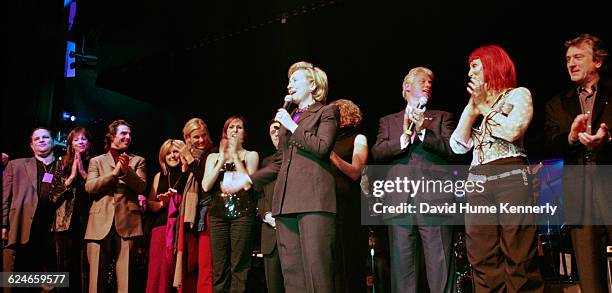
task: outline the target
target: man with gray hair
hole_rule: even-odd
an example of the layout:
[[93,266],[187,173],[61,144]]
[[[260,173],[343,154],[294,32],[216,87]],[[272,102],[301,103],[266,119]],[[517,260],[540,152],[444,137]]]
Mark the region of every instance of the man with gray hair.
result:
[[[608,52],[602,47],[602,42],[598,37],[587,34],[583,34],[566,42],[566,65],[569,76],[574,86],[546,103],[545,133],[549,147],[563,157],[565,166],[563,178],[564,185],[563,189],[566,223],[571,225],[571,234],[581,288],[583,292],[607,292],[605,257],[604,253],[606,242],[609,244],[612,238],[611,219],[610,211],[612,207],[611,185],[608,174],[602,174],[595,165],[612,165],[612,142],[608,128],[612,122],[612,80],[602,78],[601,74]],[[583,165],[583,167],[571,166],[566,165]]]
[[[372,150],[372,155],[377,164],[395,165],[397,174],[421,178],[418,174],[406,174],[407,166],[412,170],[423,169],[438,165],[446,165],[452,154],[449,144],[449,139],[456,126],[456,121],[451,113],[423,108],[431,94],[433,74],[430,69],[423,67],[415,67],[405,76],[402,86],[402,95],[407,104],[404,110],[381,118],[376,142]],[[423,292],[423,286],[418,285],[417,239],[422,238],[425,259],[425,266],[430,292],[441,293],[448,290],[451,250],[452,226],[420,225],[424,220],[423,215],[410,215],[390,218],[389,232],[391,260],[391,280],[392,292]],[[408,193],[400,193],[386,199],[393,205],[402,204],[424,199],[410,199]]]

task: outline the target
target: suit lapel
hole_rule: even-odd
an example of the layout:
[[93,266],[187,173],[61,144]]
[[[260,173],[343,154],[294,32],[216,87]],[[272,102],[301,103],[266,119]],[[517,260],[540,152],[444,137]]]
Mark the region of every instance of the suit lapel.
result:
[[427,110],[424,113],[424,119],[422,128],[424,129],[429,127],[432,122],[436,117],[435,118],[434,112],[431,112]]
[[566,112],[569,113],[572,118],[572,122],[575,117],[581,113],[581,108],[578,96],[577,91],[574,87],[573,89],[569,91],[566,95],[562,104],[565,109]]
[[34,158],[28,158],[26,162],[26,167],[25,169],[28,176],[32,185],[33,185],[35,191],[37,191],[37,165],[37,160]]
[[610,98],[609,94],[603,86],[600,86],[600,88],[597,92],[596,99],[593,106],[593,111],[592,128],[594,133],[593,134],[599,129],[599,124],[598,122],[603,112],[603,111],[608,105]]
[[321,103],[317,102],[316,102],[310,106],[305,112],[301,114],[297,122],[298,124],[307,117],[317,112],[323,106]]
[[404,111],[403,111],[396,113],[393,121],[391,136],[397,136],[399,137],[403,132],[403,123]]
[[115,163],[113,158],[110,152],[107,152],[104,157],[104,164],[108,165],[111,171],[112,170],[115,168]]

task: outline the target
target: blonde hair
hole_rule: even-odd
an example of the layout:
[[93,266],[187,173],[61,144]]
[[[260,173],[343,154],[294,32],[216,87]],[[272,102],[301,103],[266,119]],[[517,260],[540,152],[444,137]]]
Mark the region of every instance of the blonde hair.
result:
[[425,67],[416,67],[412,69],[411,69],[404,79],[403,84],[409,84],[413,83],[417,75],[422,73],[425,74],[432,79],[434,78],[433,72],[429,69]]
[[324,103],[326,99],[328,91],[328,81],[326,73],[318,67],[316,67],[311,63],[303,61],[294,63],[289,69],[288,72],[288,78],[290,78],[293,73],[299,70],[303,71],[305,73],[308,80],[314,83],[316,87],[312,93],[313,98],[317,101]]
[[212,145],[212,141],[210,137],[210,132],[209,134],[208,128],[206,124],[202,119],[198,118],[193,118],[186,122],[186,123],[182,131],[184,139],[187,143],[186,144],[189,149],[193,148],[190,142],[190,134],[196,130],[201,129],[205,130],[206,134],[207,145]]
[[185,146],[185,143],[181,140],[171,139],[167,139],[161,146],[159,151],[158,160],[162,170],[162,173],[167,176],[169,172],[168,167],[165,161],[165,158],[167,154],[171,152],[172,148],[174,147],[180,150]]

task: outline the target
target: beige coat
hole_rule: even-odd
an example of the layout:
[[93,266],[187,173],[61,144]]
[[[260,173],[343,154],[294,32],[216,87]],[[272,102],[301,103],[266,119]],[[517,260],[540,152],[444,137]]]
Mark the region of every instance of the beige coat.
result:
[[106,153],[90,160],[87,180],[85,186],[86,191],[90,194],[92,201],[85,237],[88,240],[102,240],[109,232],[114,222],[117,233],[122,238],[134,237],[143,235],[141,210],[138,204],[138,195],[144,193],[146,186],[146,170],[144,158],[130,154],[129,168],[126,174],[117,178],[112,175],[115,163],[110,153]]

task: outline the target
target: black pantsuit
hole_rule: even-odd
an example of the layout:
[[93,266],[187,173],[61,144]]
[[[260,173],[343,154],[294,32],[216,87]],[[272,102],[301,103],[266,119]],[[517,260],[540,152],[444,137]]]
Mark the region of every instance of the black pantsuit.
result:
[[[301,213],[295,216],[281,216],[276,218],[278,239],[277,244],[282,265],[286,292],[304,292],[305,287],[309,292],[334,292],[334,280],[328,277],[334,275],[333,268],[335,237],[335,214],[323,212],[313,212],[311,213]],[[293,255],[298,251],[300,255]]]
[[277,240],[286,292],[335,292],[334,282],[335,274],[334,269],[333,248],[335,236],[335,221],[336,205],[334,176],[330,171],[331,165],[329,157],[335,141],[338,124],[339,114],[337,107],[330,105],[324,106],[316,101],[304,111],[297,121],[298,126],[293,133],[281,126],[278,149],[274,162],[251,175],[255,188],[260,190],[268,183],[276,179],[271,213],[277,220]]

